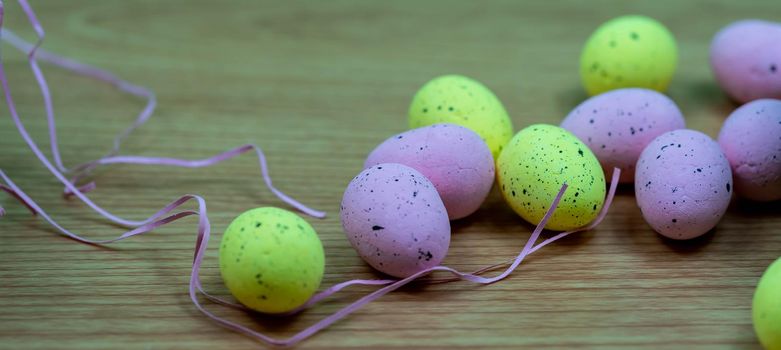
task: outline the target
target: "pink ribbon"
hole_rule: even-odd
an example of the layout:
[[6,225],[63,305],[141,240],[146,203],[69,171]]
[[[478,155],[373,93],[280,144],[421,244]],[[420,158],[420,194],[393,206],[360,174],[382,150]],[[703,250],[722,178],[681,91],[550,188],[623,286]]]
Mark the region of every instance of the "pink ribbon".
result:
[[[155,157],[117,156],[121,142],[124,138],[150,118],[156,105],[154,94],[149,90],[122,80],[110,73],[39,49],[44,37],[44,31],[26,0],[18,0],[38,36],[37,44],[29,44],[3,28],[4,6],[0,0],[0,28],[2,37],[21,50],[27,52],[31,67],[44,97],[54,164],[46,158],[27,132],[17,113],[8,85],[3,63],[0,58],[0,78],[11,116],[20,134],[36,156],[66,188],[65,196],[76,196],[101,215],[114,222],[135,227],[115,238],[103,240],[89,239],[68,230],[58,224],[0,169],[0,177],[6,185],[0,184],[0,190],[8,193],[25,205],[34,215],[39,215],[67,237],[88,244],[108,244],[149,232],[159,227],[196,214],[199,218],[189,289],[189,294],[196,308],[222,326],[271,345],[292,346],[334,323],[372,301],[432,272],[441,271],[453,274],[451,278],[429,281],[437,283],[464,280],[482,284],[490,284],[506,278],[521,264],[525,257],[546,245],[573,233],[593,228],[603,220],[615,194],[620,171],[615,168],[605,204],[596,219],[590,224],[580,229],[561,233],[534,246],[540,234],[557,207],[568,186],[564,183],[546,213],[518,255],[508,262],[489,266],[471,273],[464,273],[445,266],[438,266],[420,271],[404,279],[367,280],[363,279],[351,280],[337,284],[315,295],[302,306],[285,314],[294,314],[302,311],[345,288],[354,285],[379,285],[383,287],[365,296],[289,338],[279,340],[215,315],[205,309],[198,299],[199,293],[211,301],[232,307],[246,309],[243,305],[228,301],[211,295],[204,291],[200,281],[200,268],[210,237],[211,228],[204,199],[196,195],[185,195],[173,201],[143,221],[127,220],[111,214],[91,201],[84,193],[95,187],[93,182],[77,188],[76,183],[96,166],[118,163],[173,166],[194,168],[210,166],[239,155],[254,150],[257,155],[262,175],[267,186],[281,200],[309,215],[321,218],[326,214],[307,207],[273,187],[263,152],[257,145],[244,145],[206,159],[194,160]],[[107,156],[78,166],[69,171],[63,164],[58,149],[54,113],[48,86],[36,60],[36,53],[45,61],[75,72],[107,82],[121,90],[147,99],[147,106],[138,116],[135,122],[115,139],[114,146]],[[509,264],[503,272],[494,277],[484,277],[479,275]],[[199,209],[175,211],[192,200],[196,201]],[[73,180],[68,180],[62,173],[74,172]],[[0,206],[0,217],[6,213]]]
[[[397,280],[351,280],[337,284],[317,294],[302,306],[286,314],[294,314],[304,310],[344,288],[353,285],[384,285],[384,287],[370,293],[310,326],[291,337],[284,339],[274,338],[218,316],[205,309],[198,299],[199,292],[207,298],[221,304],[244,309],[242,305],[223,300],[206,293],[202,287],[199,273],[210,238],[211,229],[204,199],[196,195],[186,195],[172,202],[159,211],[149,222],[112,239],[102,240],[87,239],[64,228],[57,223],[13,182],[1,169],[0,177],[8,186],[8,191],[65,235],[77,241],[92,244],[107,244],[123,240],[133,236],[149,232],[161,226],[192,215],[199,215],[198,231],[189,287],[189,295],[196,308],[220,325],[268,344],[279,346],[292,346],[313,335],[376,299],[401,287],[421,277],[436,271],[447,272],[455,276],[450,279],[436,281],[441,283],[456,280],[465,280],[481,284],[490,284],[506,278],[521,264],[525,257],[544,246],[575,232],[584,230],[597,225],[604,217],[611,203],[617,187],[620,171],[615,169],[606,200],[602,210],[594,222],[580,230],[561,233],[544,241],[538,245],[534,246],[545,226],[555,211],[568,186],[564,183],[545,215],[535,229],[521,251],[501,274],[494,277],[484,277],[479,275],[504,264],[490,266],[472,273],[464,273],[446,266],[438,266],[423,270],[403,279]],[[198,211],[188,210],[173,213],[178,208],[191,200],[195,200],[198,205]]]
[[[48,160],[29,134],[19,117],[9,89],[4,68],[0,65],[0,75],[11,117],[21,136],[39,160],[65,187],[65,197],[76,196],[100,215],[115,223],[132,227],[144,225],[150,222],[151,217],[145,220],[129,220],[115,215],[97,205],[83,193],[95,188],[94,182],[80,187],[76,186],[75,182],[85,177],[89,172],[99,165],[117,163],[142,164],[152,164],[195,168],[211,166],[252,150],[257,154],[262,176],[267,187],[282,201],[308,215],[319,218],[325,217],[326,213],[312,209],[288,196],[273,186],[264,155],[261,149],[255,145],[244,145],[207,159],[197,160],[187,160],[172,158],[144,157],[128,156],[114,157],[119,150],[121,141],[150,118],[156,106],[155,95],[149,90],[121,79],[109,72],[39,49],[45,34],[34,12],[26,0],[17,0],[26,14],[38,37],[36,44],[28,43],[7,29],[2,28],[2,18],[0,18],[1,37],[20,50],[27,53],[29,63],[44,99],[54,164]],[[38,54],[45,61],[73,72],[109,83],[121,90],[147,99],[147,105],[131,126],[114,139],[114,148],[103,158],[80,165],[69,171],[61,162],[57,139],[54,110],[47,82],[37,63]],[[73,172],[73,180],[68,180],[62,172]]]

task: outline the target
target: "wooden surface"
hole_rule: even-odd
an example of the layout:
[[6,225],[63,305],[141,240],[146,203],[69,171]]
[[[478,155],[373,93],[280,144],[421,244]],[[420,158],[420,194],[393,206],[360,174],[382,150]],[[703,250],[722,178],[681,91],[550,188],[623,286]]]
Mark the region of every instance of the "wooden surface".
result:
[[[715,85],[706,60],[710,39],[721,26],[739,18],[781,19],[781,5],[777,1],[517,2],[355,2],[75,1],[33,1],[49,36],[45,48],[103,67],[157,91],[160,106],[152,120],[126,141],[123,154],[189,157],[205,157],[246,142],[257,142],[267,153],[275,183],[288,194],[330,214],[322,221],[308,218],[322,238],[328,260],[323,287],[348,279],[377,277],[352,250],[342,232],[338,212],[342,192],[373,146],[406,127],[406,110],[415,90],[430,78],[447,73],[461,73],[480,80],[496,92],[508,110],[517,130],[533,122],[557,123],[584,97],[577,74],[579,49],[591,31],[608,18],[627,13],[647,14],[665,22],[679,40],[680,64],[669,93],[685,113],[688,126],[714,136],[733,107]],[[540,250],[507,280],[486,287],[464,282],[430,286],[419,284],[380,299],[303,343],[300,348],[355,347],[573,347],[622,348],[759,347],[751,326],[750,306],[754,287],[764,268],[781,254],[781,205],[734,202],[716,230],[689,243],[666,241],[652,231],[640,215],[630,187],[621,189],[610,214],[599,228]],[[185,349],[259,348],[263,345],[217,326],[194,309],[186,293],[197,221],[189,218],[148,235],[108,247],[87,246],[64,238],[5,195],[0,200],[9,213],[0,222],[0,349],[180,348]],[[282,204],[261,184],[253,157],[244,156],[213,168],[196,170],[127,166],[104,167],[94,176],[99,188],[90,197],[119,215],[141,219],[182,193],[205,195],[217,240],[233,216],[253,207]],[[144,104],[104,85],[43,65],[54,93],[63,158],[68,166],[99,157],[108,150],[113,136],[127,126]],[[0,166],[65,227],[95,238],[109,238],[122,232],[77,202],[60,198],[61,186],[32,156],[12,125],[4,101],[0,113]],[[453,224],[453,237],[446,265],[469,271],[516,255],[532,229],[511,211],[495,190],[477,214]],[[279,318],[252,315],[211,305],[209,310],[275,336],[289,336],[371,290],[355,287],[297,317]],[[42,100],[23,56],[4,44],[4,60],[23,119],[42,147],[47,148]],[[206,289],[227,296],[217,268],[217,245],[212,240],[203,274]],[[6,26],[31,39],[32,35],[18,5],[8,0]]]

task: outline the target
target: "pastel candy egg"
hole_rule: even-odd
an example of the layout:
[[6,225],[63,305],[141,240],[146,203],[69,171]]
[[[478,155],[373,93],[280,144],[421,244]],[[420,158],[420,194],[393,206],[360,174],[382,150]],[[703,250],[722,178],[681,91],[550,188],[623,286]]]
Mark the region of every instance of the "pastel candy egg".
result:
[[450,240],[450,224],[445,207],[434,186],[425,176],[416,170],[405,165],[390,163],[383,163],[364,170],[350,182],[343,196],[341,207],[341,219],[343,228],[352,246],[367,263],[381,272],[397,277],[403,278],[427,268],[437,266],[446,256]]
[[497,160],[497,171],[498,183],[505,199],[515,212],[528,222],[536,225],[542,218],[565,181],[569,186],[556,210],[546,226],[547,229],[564,231],[581,227],[591,222],[597,216],[603,205],[606,190],[604,174],[597,159],[585,144],[572,134],[562,128],[553,125],[537,124],[525,128],[516,134],[507,145]]
[[718,141],[731,166],[734,180],[736,194],[753,200],[766,201],[781,200],[781,100],[767,99],[760,99],[748,103],[735,110],[725,121],[719,134]]
[[280,313],[292,310],[305,303],[319,287],[324,271],[324,251],[320,240],[313,228],[304,220],[296,214],[279,208],[263,207],[246,211],[233,220],[224,233],[219,251],[220,271],[224,282],[234,297],[240,302],[251,309],[266,313]]
[[494,162],[491,152],[479,136],[468,128],[452,124],[435,124],[405,132],[388,138],[370,153],[364,165],[365,169],[382,163],[398,163],[414,168],[434,184],[447,210],[448,215],[451,220],[462,218],[474,213],[486,198],[492,186],[495,176]]
[[740,102],[746,102],[761,98],[781,98],[781,23],[758,20],[742,20],[728,25],[718,32],[712,41],[710,53],[710,60],[712,69],[719,84],[729,96]]
[[670,98],[656,91],[642,88],[627,88],[609,91],[593,97],[580,104],[562,121],[561,126],[571,132],[587,145],[594,152],[608,177],[614,168],[621,168],[620,182],[633,182],[636,162],[646,145],[664,132],[685,128],[685,122],[680,110]]
[[474,131],[485,141],[495,158],[513,134],[512,123],[504,107],[495,94],[481,83],[472,79],[458,75],[446,75],[435,78],[428,82],[415,94],[409,109],[409,128],[415,128],[438,123],[451,123],[466,127]]
[[685,129],[664,133],[652,141],[641,154],[636,167],[635,186],[636,200],[647,223],[657,232],[672,239],[690,239],[702,235],[716,226],[726,210],[731,198],[732,178],[729,164],[716,142],[701,132]]
[[643,16],[623,16],[612,19],[601,25],[588,39],[583,49],[580,60],[580,73],[583,84],[588,94],[594,95],[613,89],[629,87],[643,87],[660,91],[666,90],[674,74],[677,63],[677,46],[673,36],[664,25],[651,18]]
[[760,279],[755,291],[753,299],[752,312],[754,328],[760,342],[765,349],[772,350],[781,350],[781,257],[769,266]]

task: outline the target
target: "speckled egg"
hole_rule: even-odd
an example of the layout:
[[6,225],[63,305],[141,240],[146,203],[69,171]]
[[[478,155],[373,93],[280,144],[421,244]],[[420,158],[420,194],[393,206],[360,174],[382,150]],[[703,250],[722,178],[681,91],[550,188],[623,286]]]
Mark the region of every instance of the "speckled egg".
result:
[[752,310],[754,329],[760,342],[765,349],[772,350],[781,350],[781,257],[769,266],[760,279],[753,298]]
[[732,188],[732,179],[729,163],[714,140],[701,132],[686,129],[664,133],[652,141],[641,154],[636,167],[635,185],[636,199],[645,220],[656,232],[673,239],[689,239],[697,237],[714,228],[724,214],[730,201]]
[[572,134],[564,129],[553,125],[537,124],[523,129],[512,138],[497,160],[497,171],[498,183],[505,199],[515,212],[528,222],[536,225],[542,218],[565,181],[569,186],[556,210],[546,226],[547,229],[564,231],[581,227],[589,223],[597,216],[603,205],[606,191],[604,174],[597,159],[585,144]]
[[411,129],[438,123],[450,123],[464,126],[476,132],[488,146],[495,158],[513,134],[511,121],[504,107],[495,94],[481,83],[472,79],[458,75],[445,75],[433,79],[425,84],[415,95],[409,109],[409,124]]
[[646,145],[656,137],[668,131],[685,128],[685,123],[682,113],[674,102],[666,96],[656,91],[642,88],[628,88],[609,91],[593,97],[580,104],[562,121],[561,126],[574,134],[592,150],[600,162],[608,178],[615,167],[622,169],[620,182],[633,182],[636,162]]
[[446,256],[450,240],[450,224],[445,206],[440,198],[434,185],[422,174],[416,170],[404,165],[392,163],[383,163],[364,170],[350,182],[343,196],[341,207],[341,219],[344,230],[352,246],[367,263],[381,272],[397,277],[403,278],[427,268],[437,266]]
[[601,25],[588,39],[581,54],[580,65],[581,78],[586,91],[592,96],[609,90],[628,87],[642,87],[662,91],[666,91],[675,71],[678,57],[675,39],[666,27],[654,19],[643,16],[621,16],[613,19]]
[[240,302],[251,309],[266,313],[280,313],[290,311],[303,304],[312,296],[319,287],[324,271],[325,261],[323,248],[320,240],[313,228],[304,220],[296,214],[279,208],[264,207],[246,211],[233,220],[224,233],[219,251],[220,271],[224,282],[234,297]]
[[718,32],[712,41],[710,53],[710,60],[712,69],[719,84],[726,93],[740,103],[762,98],[781,98],[781,23],[758,20],[742,20],[728,25]]
[[771,201],[781,199],[781,100],[767,99],[759,99],[746,104],[735,110],[725,121],[719,134],[718,141],[731,166],[734,180],[736,194],[749,199],[761,201]]
[[495,177],[494,160],[488,147],[476,133],[464,127],[452,124],[435,124],[395,135],[387,139],[370,153],[364,165],[365,169],[382,163],[399,163],[413,168],[421,173],[434,184],[446,208],[451,220],[465,217],[476,211],[488,195]]

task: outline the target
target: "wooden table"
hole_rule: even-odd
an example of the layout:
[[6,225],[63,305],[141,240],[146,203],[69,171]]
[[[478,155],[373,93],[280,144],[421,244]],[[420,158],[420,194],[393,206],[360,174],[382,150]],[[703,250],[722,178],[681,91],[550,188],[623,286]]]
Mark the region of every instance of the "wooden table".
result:
[[[321,236],[328,259],[323,287],[351,278],[377,278],[346,241],[337,215],[342,192],[375,144],[406,128],[406,112],[413,93],[431,77],[458,72],[482,81],[503,100],[517,130],[533,122],[557,123],[585,97],[577,75],[579,51],[590,32],[608,18],[629,13],[647,14],[664,22],[679,39],[680,65],[668,94],[682,107],[688,126],[715,137],[723,120],[734,108],[715,84],[707,63],[709,43],[717,29],[740,18],[761,17],[779,20],[779,2],[578,1],[502,2],[355,2],[75,1],[33,1],[48,36],[45,48],[113,71],[158,93],[160,106],[152,120],[126,141],[122,154],[203,158],[246,142],[257,142],[267,153],[276,185],[295,198],[329,213],[327,220],[308,219]],[[610,214],[597,229],[561,241],[535,254],[507,280],[485,287],[466,282],[408,287],[378,300],[300,345],[304,348],[355,347],[502,347],[693,348],[702,347],[757,348],[750,312],[753,291],[760,274],[781,252],[781,205],[734,201],[718,228],[700,239],[684,242],[665,241],[644,223],[630,187],[621,188]],[[196,310],[186,294],[197,220],[189,219],[110,247],[87,246],[64,238],[5,195],[0,200],[9,213],[0,222],[0,349],[180,348],[185,349],[259,348],[263,345],[215,325]],[[262,185],[253,156],[244,156],[212,168],[195,170],[117,165],[99,169],[94,178],[99,187],[91,196],[96,202],[123,216],[140,219],[183,193],[199,193],[207,199],[216,240],[234,216],[256,206],[285,206]],[[130,123],[144,103],[97,82],[43,65],[54,94],[63,157],[68,166],[100,157],[109,149],[113,136]],[[61,185],[34,159],[12,125],[5,102],[0,110],[0,166],[63,226],[93,238],[112,238],[123,230],[98,217],[81,203],[60,197]],[[478,214],[455,223],[447,265],[469,271],[516,255],[533,228],[515,215],[494,190]],[[213,312],[275,336],[289,336],[373,289],[355,287],[296,317],[274,319],[210,305]],[[45,116],[40,97],[24,56],[4,44],[2,53],[21,115],[39,144],[47,149]],[[206,289],[220,295],[228,294],[220,279],[213,240],[202,272]],[[29,39],[33,36],[18,4],[6,0],[7,26]]]

